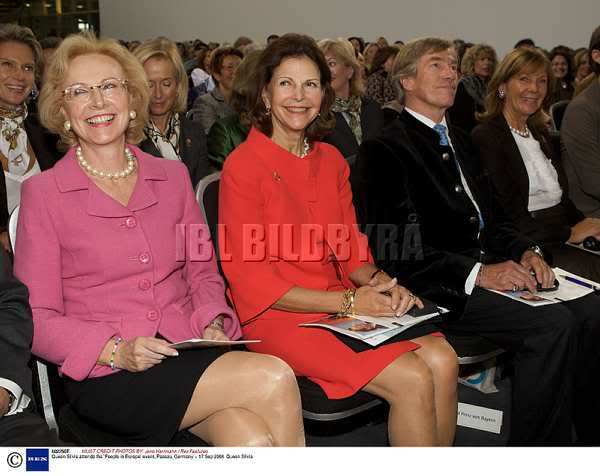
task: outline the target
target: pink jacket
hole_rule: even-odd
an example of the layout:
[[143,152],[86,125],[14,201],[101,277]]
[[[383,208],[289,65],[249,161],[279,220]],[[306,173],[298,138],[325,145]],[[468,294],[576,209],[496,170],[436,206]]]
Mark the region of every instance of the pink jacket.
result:
[[[200,209],[195,199],[186,168],[182,163],[157,158],[131,147],[138,159],[138,179],[128,205],[123,206],[103,192],[86,176],[77,163],[73,149],[51,169],[26,181],[23,185],[15,257],[15,273],[29,288],[34,324],[33,353],[60,366],[62,373],[76,380],[111,374],[110,367],[95,364],[105,344],[114,335],[126,340],[141,336],[154,336],[159,333],[172,342],[201,336],[206,325],[220,314],[226,314],[225,332],[233,340],[241,335],[238,319],[225,300],[223,282],[218,272],[214,256],[200,261],[190,259],[189,252],[182,258],[181,235],[176,243],[177,224],[204,224]],[[201,245],[212,246],[206,237]]]

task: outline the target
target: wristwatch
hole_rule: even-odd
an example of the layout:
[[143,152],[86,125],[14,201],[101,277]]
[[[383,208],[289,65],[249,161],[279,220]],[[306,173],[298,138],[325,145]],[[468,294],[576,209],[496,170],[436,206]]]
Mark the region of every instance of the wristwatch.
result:
[[538,245],[536,245],[529,247],[528,250],[531,251],[536,254],[543,260],[544,260],[544,255],[541,249]]

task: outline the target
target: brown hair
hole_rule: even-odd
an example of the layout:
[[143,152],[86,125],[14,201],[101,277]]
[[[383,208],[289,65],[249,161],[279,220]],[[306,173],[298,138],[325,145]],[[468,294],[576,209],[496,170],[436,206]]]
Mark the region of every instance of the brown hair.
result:
[[486,44],[476,44],[469,48],[468,48],[463,57],[461,63],[461,73],[464,75],[475,75],[474,69],[476,61],[479,59],[486,56],[491,58],[493,63],[492,75],[498,64],[496,52],[493,47]]
[[361,96],[364,94],[365,88],[362,77],[362,68],[357,59],[353,45],[349,41],[339,37],[337,40],[325,39],[319,41],[318,45],[325,56],[328,52],[334,55],[342,62],[353,69],[354,73],[349,82],[350,96]]
[[34,71],[36,80],[38,80],[42,70],[43,58],[42,49],[34,34],[31,29],[14,24],[5,24],[0,26],[0,43],[11,42],[21,43],[29,47],[32,51],[34,59]]
[[136,111],[137,117],[129,122],[129,127],[126,132],[126,142],[137,145],[144,137],[143,129],[148,119],[149,89],[144,70],[138,60],[125,48],[114,39],[98,39],[91,33],[83,33],[70,36],[63,41],[54,54],[53,61],[49,64],[45,74],[45,80],[40,94],[39,105],[40,120],[45,127],[52,132],[60,135],[62,144],[71,145],[77,143],[77,137],[72,130],[66,131],[63,126],[64,118],[61,112],[64,102],[64,80],[71,62],[75,58],[83,55],[96,54],[107,56],[118,62],[124,71],[124,79],[128,80],[127,87],[130,109]]
[[382,70],[385,63],[391,56],[395,57],[398,52],[400,48],[397,46],[384,46],[379,48],[373,59],[369,74],[373,74],[379,70]]
[[292,58],[306,57],[316,65],[320,73],[320,79],[321,87],[324,93],[319,115],[306,129],[306,137],[310,140],[319,140],[335,126],[335,117],[331,110],[336,95],[331,87],[331,74],[323,54],[313,39],[305,35],[289,33],[282,36],[268,45],[260,56],[256,69],[256,79],[250,93],[250,100],[253,105],[249,115],[252,125],[268,136],[272,136],[273,130],[272,119],[266,108],[261,95],[272,79],[274,71],[285,59]]
[[215,73],[220,74],[224,61],[227,56],[236,56],[243,60],[244,55],[239,49],[231,47],[220,47],[215,50],[212,54],[211,61],[211,66],[210,68],[213,75],[214,82],[218,84],[218,80],[214,76]]
[[187,108],[188,82],[186,72],[178,49],[175,43],[165,37],[160,37],[155,39],[146,41],[139,45],[133,52],[134,55],[138,60],[142,66],[151,58],[162,58],[168,61],[172,64],[177,85],[176,99],[174,105],[174,112],[185,112]]
[[[505,98],[501,98],[498,93],[500,85],[505,83],[517,75],[525,70],[533,70],[542,69],[546,72],[548,80],[548,91],[550,91],[553,79],[550,61],[545,54],[536,49],[530,48],[517,48],[506,55],[500,63],[488,86],[488,93],[485,99],[485,111],[482,113],[476,113],[477,120],[484,121],[494,118],[502,114],[505,103]],[[530,128],[539,131],[544,129],[547,118],[541,105],[537,112],[531,115],[527,122]]]

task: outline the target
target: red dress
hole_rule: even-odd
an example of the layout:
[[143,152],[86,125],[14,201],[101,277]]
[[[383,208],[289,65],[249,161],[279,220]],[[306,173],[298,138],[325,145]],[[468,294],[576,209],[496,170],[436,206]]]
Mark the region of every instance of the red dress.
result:
[[349,168],[344,158],[333,146],[318,141],[306,157],[300,158],[283,149],[253,127],[246,141],[233,151],[225,162],[221,178],[219,205],[219,222],[223,227],[218,234],[222,266],[229,283],[232,299],[243,327],[244,339],[262,339],[261,343],[250,346],[253,351],[274,355],[286,361],[298,376],[305,376],[322,387],[328,397],[334,399],[348,397],[359,390],[401,354],[420,348],[419,344],[407,340],[356,353],[327,330],[301,327],[297,324],[316,320],[325,314],[294,313],[270,308],[276,301],[294,286],[327,291],[353,287],[347,277],[352,271],[372,261],[366,237],[357,231],[349,179]]

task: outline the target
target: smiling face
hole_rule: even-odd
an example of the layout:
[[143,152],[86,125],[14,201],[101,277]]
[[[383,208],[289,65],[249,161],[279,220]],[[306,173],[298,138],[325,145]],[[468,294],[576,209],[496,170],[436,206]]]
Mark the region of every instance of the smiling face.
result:
[[[72,130],[76,135],[82,147],[106,145],[125,142],[125,135],[129,122],[129,99],[126,89],[120,85],[110,93],[110,97],[105,97],[96,87],[92,90],[87,100],[65,99],[61,110],[66,119],[70,121]],[[64,80],[63,87],[68,88],[74,85],[95,86],[110,78],[124,79],[124,71],[118,62],[112,58],[101,54],[86,54],[74,58],[70,63]]]
[[562,55],[555,55],[551,62],[553,75],[554,75],[556,79],[563,79],[566,75],[568,71],[568,63],[566,58]]
[[168,59],[161,57],[152,57],[147,60],[143,66],[149,82],[150,90],[150,117],[154,120],[159,117],[167,116],[172,112],[177,96],[177,89],[178,85],[176,79],[175,70],[172,63]]
[[22,105],[32,90],[34,83],[34,57],[32,49],[23,43],[9,41],[0,43],[0,105],[7,107],[12,107]]
[[316,117],[319,112],[324,93],[321,85],[319,69],[313,61],[306,56],[285,58],[274,71],[271,80],[261,95],[266,107],[270,107],[273,126],[273,140],[278,143],[285,142],[290,138],[301,137],[306,129]]
[[352,67],[345,64],[338,56],[331,52],[326,52],[325,57],[331,73],[331,85],[337,97],[348,98],[350,87],[350,81],[354,73],[354,71]]
[[548,86],[548,79],[546,71],[544,67],[537,68],[525,68],[518,73],[512,76],[507,82],[500,85],[500,89],[505,91],[505,97],[503,111],[505,115],[523,122],[533,114],[539,110],[546,95]]
[[450,49],[437,52],[430,52],[420,57],[416,65],[416,75],[402,78],[401,82],[406,95],[406,106],[411,109],[430,118],[436,122],[440,121],[446,110],[453,104],[457,86],[457,61],[454,49]]

